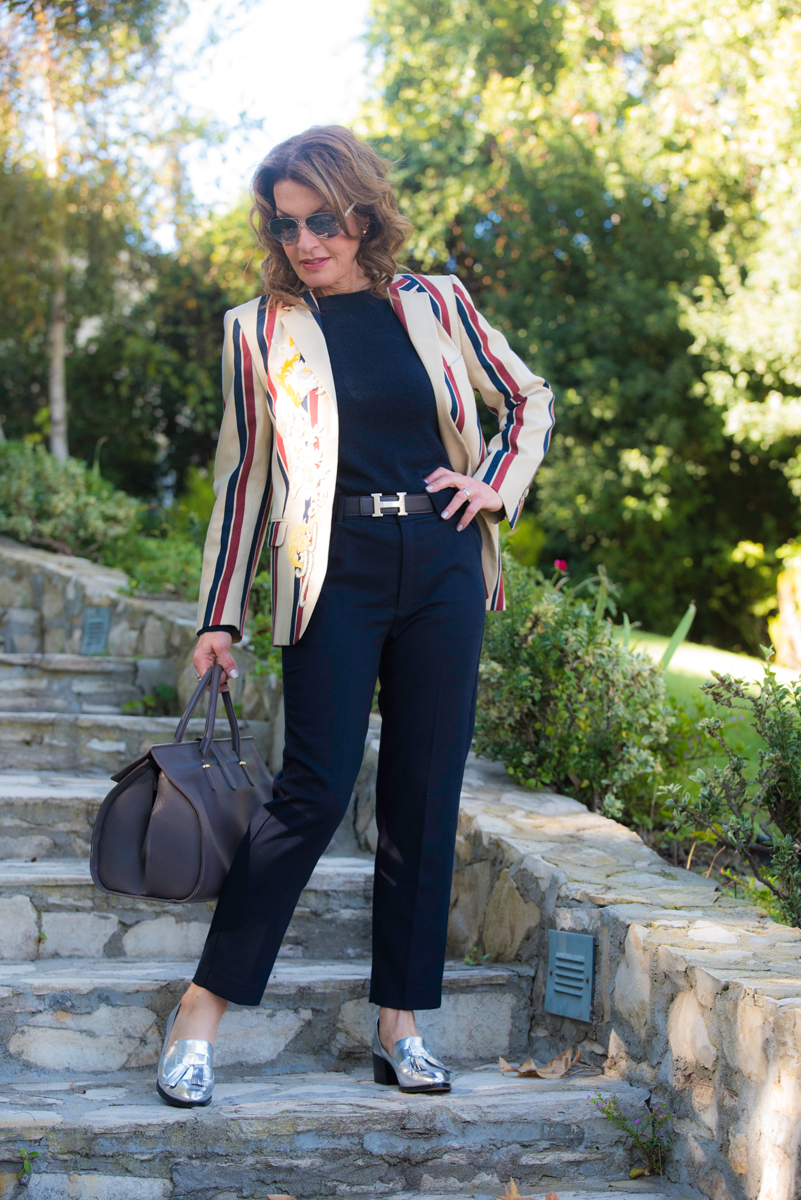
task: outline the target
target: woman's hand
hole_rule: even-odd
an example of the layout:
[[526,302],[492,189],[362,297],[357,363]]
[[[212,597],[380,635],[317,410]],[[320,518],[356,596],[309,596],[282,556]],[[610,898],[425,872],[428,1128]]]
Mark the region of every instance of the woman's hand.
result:
[[221,690],[228,680],[238,678],[239,673],[231,653],[232,638],[230,634],[221,631],[203,633],[198,639],[197,644],[193,657],[193,663],[200,679],[218,661],[223,668]]
[[459,492],[440,515],[446,520],[462,505],[465,499],[469,500],[468,506],[460,515],[457,531],[463,530],[472,520],[476,513],[482,509],[496,512],[504,506],[499,494],[489,485],[472,477],[460,474],[444,467],[438,467],[426,480],[428,492],[436,492],[446,488],[458,488]]

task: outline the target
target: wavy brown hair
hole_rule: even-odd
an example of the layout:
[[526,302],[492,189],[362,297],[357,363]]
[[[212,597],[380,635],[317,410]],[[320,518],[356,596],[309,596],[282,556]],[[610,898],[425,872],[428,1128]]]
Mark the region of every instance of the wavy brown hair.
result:
[[353,214],[368,225],[367,234],[361,238],[356,260],[369,279],[376,294],[385,296],[397,268],[396,257],[407,239],[412,226],[400,213],[393,191],[386,177],[392,163],[378,155],[369,145],[342,125],[313,127],[276,145],[258,167],[252,183],[253,202],[249,217],[259,247],[267,254],[262,264],[262,282],[270,307],[296,304],[311,287],[300,280],[290,263],[282,246],[270,233],[269,222],[276,214],[274,187],[280,180],[289,179],[313,189],[323,197],[327,211],[334,213],[342,229],[347,232],[346,209],[353,204]]

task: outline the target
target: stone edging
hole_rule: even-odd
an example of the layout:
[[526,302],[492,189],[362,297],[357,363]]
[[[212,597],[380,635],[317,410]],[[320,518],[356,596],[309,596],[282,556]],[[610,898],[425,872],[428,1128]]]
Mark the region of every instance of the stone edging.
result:
[[[581,1044],[586,1059],[603,1068],[605,1077],[646,1086],[676,1114],[677,1139],[669,1174],[678,1182],[694,1185],[713,1200],[793,1200],[797,1196],[801,1105],[801,930],[773,923],[762,910],[722,895],[714,883],[666,863],[631,831],[566,797],[513,788],[501,767],[471,757],[465,777],[449,931],[449,949],[460,956],[474,946],[496,960],[536,965],[530,1050],[542,1060],[570,1043]],[[591,933],[597,941],[592,1025],[543,1014],[549,929]]]

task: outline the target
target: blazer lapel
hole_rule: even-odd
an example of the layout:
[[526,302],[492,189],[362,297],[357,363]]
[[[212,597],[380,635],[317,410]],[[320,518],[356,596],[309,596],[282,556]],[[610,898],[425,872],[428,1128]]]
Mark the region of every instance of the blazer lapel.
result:
[[395,292],[394,306],[396,313],[404,323],[408,334],[431,380],[436,400],[439,431],[452,467],[464,473],[472,473],[469,451],[454,422],[451,410],[452,399],[447,384],[444,367],[444,359],[449,362],[459,354],[458,348],[454,345],[435,318],[428,293],[412,290]]
[[292,339],[298,347],[306,365],[316,377],[320,386],[335,404],[336,398],[334,380],[324,334],[316,316],[305,304],[298,304],[282,311],[280,319]]

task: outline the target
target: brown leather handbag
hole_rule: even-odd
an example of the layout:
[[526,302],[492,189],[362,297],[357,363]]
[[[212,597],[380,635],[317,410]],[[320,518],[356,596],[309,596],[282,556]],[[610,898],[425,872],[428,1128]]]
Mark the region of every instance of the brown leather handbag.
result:
[[[272,778],[255,749],[252,737],[241,738],[229,691],[222,692],[231,738],[213,738],[221,669],[218,663],[202,677],[178,726],[172,743],[153,745],[148,753],[112,777],[118,784],[105,799],[95,820],[90,861],[92,878],[97,887],[110,894],[149,898],[174,903],[210,901],[219,895],[237,847],[257,809],[272,797]],[[203,738],[182,742],[189,721],[205,689],[210,686],[212,695]]]

